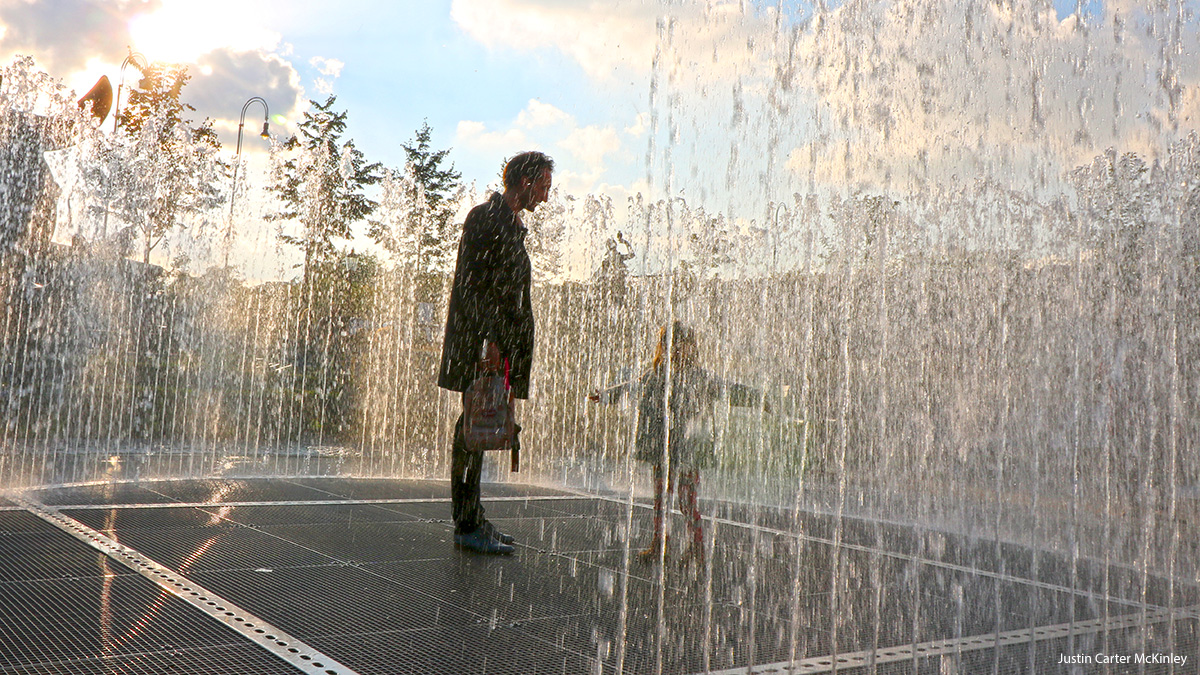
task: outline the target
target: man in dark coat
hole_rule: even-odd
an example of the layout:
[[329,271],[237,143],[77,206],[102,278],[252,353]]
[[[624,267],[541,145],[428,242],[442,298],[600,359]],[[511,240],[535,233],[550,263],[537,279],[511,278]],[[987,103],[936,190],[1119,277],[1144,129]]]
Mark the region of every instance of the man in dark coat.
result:
[[[502,363],[506,360],[514,398],[528,399],[535,327],[530,296],[532,268],[524,243],[527,231],[518,214],[547,200],[552,180],[553,160],[539,151],[521,153],[508,161],[504,171],[504,193],[493,193],[488,201],[472,209],[464,224],[449,302],[438,387],[464,393],[476,378],[481,362]],[[456,423],[452,451],[451,489],[456,546],[487,553],[513,553],[512,538],[498,531],[485,517],[480,498],[482,452],[467,451],[461,414]]]

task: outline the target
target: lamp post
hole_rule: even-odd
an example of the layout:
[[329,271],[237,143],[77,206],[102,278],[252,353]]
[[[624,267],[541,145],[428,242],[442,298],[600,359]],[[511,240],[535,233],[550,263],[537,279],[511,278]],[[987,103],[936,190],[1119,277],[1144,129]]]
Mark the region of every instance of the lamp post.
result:
[[123,86],[124,74],[127,67],[131,64],[136,68],[144,75],[148,65],[146,58],[141,53],[130,51],[128,56],[123,61],[120,68],[120,77],[113,109],[114,119],[114,132],[116,131],[119,118],[119,107],[121,90]]
[[233,179],[230,197],[230,213],[225,244],[224,267],[228,267],[228,259],[232,236],[234,205],[236,194],[238,171],[239,166],[246,112],[250,105],[257,102],[262,105],[264,112],[264,122],[260,136],[265,139],[269,139],[269,107],[263,98],[256,96],[247,100],[241,110],[238,132],[235,162],[233,170]]
[[[130,50],[128,55],[121,64],[119,82],[112,111],[114,119],[114,135],[117,130],[119,119],[119,111],[120,95],[123,84],[125,70],[131,64],[144,75],[148,65],[146,58],[141,53]],[[111,196],[112,168],[112,160],[110,157],[109,172],[105,186],[105,202],[101,233],[101,240],[107,237],[107,224],[109,212],[109,205]]]

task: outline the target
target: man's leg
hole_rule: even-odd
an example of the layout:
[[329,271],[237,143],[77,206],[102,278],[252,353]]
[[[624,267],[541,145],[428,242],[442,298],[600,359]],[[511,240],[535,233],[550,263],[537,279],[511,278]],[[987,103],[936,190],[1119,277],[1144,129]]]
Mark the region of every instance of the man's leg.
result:
[[451,488],[452,504],[452,513],[455,523],[455,545],[481,553],[500,554],[512,554],[516,549],[500,540],[500,534],[492,532],[484,516],[484,510],[480,500],[480,486],[483,452],[470,452],[466,446],[462,415],[455,426],[455,433],[452,448]]
[[480,488],[482,461],[482,453],[467,451],[463,429],[464,418],[461,414],[456,422],[452,448],[452,462],[451,481],[452,513],[455,524],[455,534],[467,534],[476,530],[484,522],[484,511],[480,499]]
[[[500,531],[495,525],[481,516],[480,525],[488,536],[499,541],[503,544],[510,545],[514,543],[515,539],[513,536]],[[519,460],[520,444],[519,435],[521,428],[518,423],[515,428],[511,453],[513,471],[517,470]],[[483,509],[480,504],[478,512],[483,513]]]

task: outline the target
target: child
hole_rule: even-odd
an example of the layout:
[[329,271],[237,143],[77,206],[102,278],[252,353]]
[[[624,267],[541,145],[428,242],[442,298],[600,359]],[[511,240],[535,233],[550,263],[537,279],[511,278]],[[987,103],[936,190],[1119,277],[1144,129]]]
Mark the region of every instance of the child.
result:
[[[651,464],[654,472],[654,532],[650,546],[638,554],[640,560],[647,562],[655,560],[665,544],[663,520],[667,498],[678,483],[679,506],[692,535],[680,561],[685,566],[695,561],[704,564],[702,517],[698,504],[699,470],[716,458],[712,427],[713,408],[716,398],[726,396],[732,405],[751,406],[762,400],[759,393],[741,385],[724,383],[699,366],[697,342],[693,331],[677,320],[671,326],[660,329],[659,338],[651,364],[636,382],[626,382],[588,397],[594,402],[613,403],[635,386],[639,399],[635,458]],[[670,363],[665,359],[669,344]]]

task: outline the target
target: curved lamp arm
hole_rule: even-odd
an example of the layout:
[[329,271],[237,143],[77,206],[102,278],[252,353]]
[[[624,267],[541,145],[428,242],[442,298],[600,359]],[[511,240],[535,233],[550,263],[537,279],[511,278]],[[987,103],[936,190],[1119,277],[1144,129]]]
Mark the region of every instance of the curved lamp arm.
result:
[[112,110],[114,117],[114,132],[116,131],[119,119],[119,111],[120,95],[123,84],[125,71],[128,66],[133,65],[140,72],[144,75],[146,70],[149,66],[145,56],[138,52],[130,51],[128,56],[124,59],[120,67],[120,77],[114,104]]
[[264,138],[269,138],[269,106],[262,97],[254,96],[247,100],[241,110],[238,129],[236,155],[233,170],[232,187],[230,195],[230,214],[226,237],[225,256],[225,267],[228,267],[228,257],[230,244],[232,237],[232,231],[238,172],[242,147],[242,141],[246,114],[249,107],[255,103],[261,104],[264,110],[264,119],[263,126],[260,136]]
[[251,104],[256,103],[261,104],[264,110],[264,121],[262,130],[260,136],[264,138],[269,138],[269,110],[268,105],[262,97],[254,96],[246,101],[241,111],[238,132],[237,149],[237,153],[240,157],[242,137],[244,126],[246,113]]

